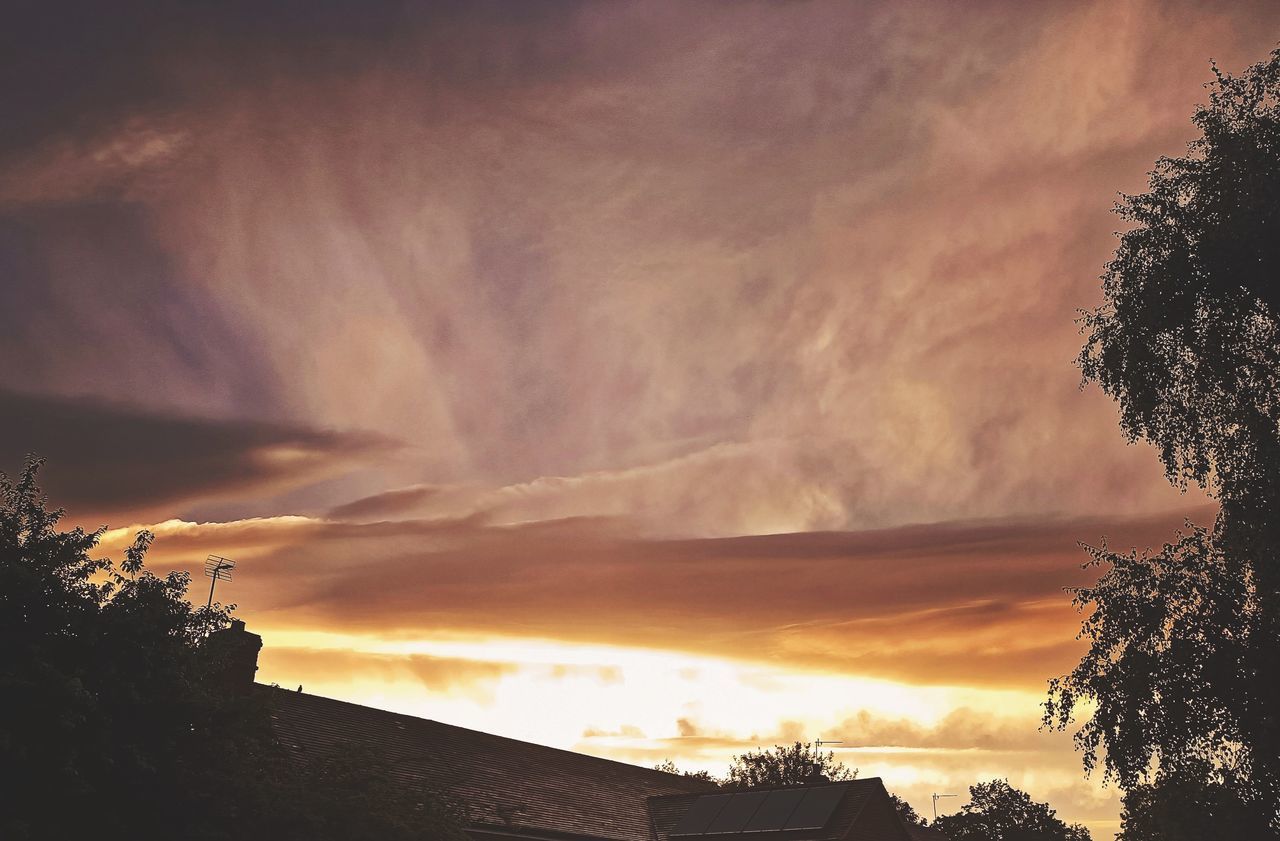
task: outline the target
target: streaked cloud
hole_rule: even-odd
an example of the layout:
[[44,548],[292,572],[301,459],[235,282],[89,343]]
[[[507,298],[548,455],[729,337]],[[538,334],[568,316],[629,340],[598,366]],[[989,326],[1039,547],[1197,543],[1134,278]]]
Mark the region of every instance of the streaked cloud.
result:
[[[956,523],[882,530],[671,540],[632,537],[619,525],[587,518],[495,527],[476,519],[353,523],[294,517],[219,524],[159,523],[153,560],[195,570],[213,546],[242,561],[235,592],[226,594],[268,624],[405,635],[450,631],[520,633],[579,642],[605,641],[821,668],[921,684],[1036,686],[1067,668],[1080,652],[1073,638],[1078,620],[1062,588],[1087,582],[1076,540],[1081,535],[1107,535],[1115,546],[1156,544],[1180,523],[1175,516],[1142,519]],[[108,535],[108,546],[124,545],[132,530],[124,528]]]
[[[1115,796],[1082,782],[1066,741],[1031,737],[1024,707],[1076,656],[1076,621],[1061,588],[1085,582],[1077,539],[1143,546],[1165,540],[1186,514],[1206,518],[1205,499],[1169,489],[1150,450],[1124,444],[1106,398],[1077,388],[1075,310],[1097,303],[1096,277],[1113,246],[1115,191],[1138,189],[1156,156],[1181,152],[1210,58],[1235,69],[1272,48],[1280,9],[1266,4],[929,2],[527,3],[329,4],[295,15],[231,1],[155,15],[128,0],[104,8],[31,7],[1,38],[0,257],[0,467],[12,472],[28,450],[49,456],[48,487],[75,518],[112,523],[108,549],[144,523],[158,531],[153,563],[195,569],[209,551],[236,556],[242,571],[225,595],[268,637],[270,673],[340,695],[458,720],[636,760],[672,757],[715,766],[738,744],[843,730],[858,764],[914,797],[1005,774],[1083,820],[1114,820]],[[823,711],[800,700],[795,671],[827,693]],[[857,691],[894,699],[898,712],[837,694]],[[715,706],[724,692],[755,699],[747,711]],[[542,705],[538,721],[517,722],[518,698]],[[617,716],[594,717],[587,703],[617,706]],[[669,673],[642,653],[680,664]]]

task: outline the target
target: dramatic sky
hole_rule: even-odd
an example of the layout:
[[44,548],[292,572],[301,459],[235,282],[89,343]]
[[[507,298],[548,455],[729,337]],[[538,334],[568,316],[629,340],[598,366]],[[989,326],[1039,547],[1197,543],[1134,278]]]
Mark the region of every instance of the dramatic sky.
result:
[[259,679],[629,761],[723,770],[731,753],[788,739],[844,739],[839,757],[929,810],[929,796],[1000,775],[1108,837],[1117,815],[1116,793],[1082,777],[1068,737],[1036,731],[1044,680],[1069,668],[1080,650],[1066,586],[1089,581],[1076,540],[1146,547],[1207,510],[1203,497],[1170,489],[1149,447],[1125,444],[1109,399],[1078,384],[1076,309],[1099,302],[1097,275],[1114,245],[1116,191],[1139,191],[1156,156],[1181,152],[1213,58],[1230,70],[1262,58],[1280,37],[1280,7],[1272,3],[726,2],[52,4],[8,3],[0,56],[0,468],[13,473],[30,450],[49,457],[44,484],[72,522],[111,526],[103,545],[113,552],[143,525],[157,532],[152,566],[197,569],[208,552],[238,559],[237,579],[219,591],[266,640]]

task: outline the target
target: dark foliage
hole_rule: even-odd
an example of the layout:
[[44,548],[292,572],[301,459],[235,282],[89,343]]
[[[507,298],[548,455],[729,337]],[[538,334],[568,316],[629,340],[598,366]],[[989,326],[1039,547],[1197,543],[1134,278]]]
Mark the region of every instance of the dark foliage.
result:
[[[1268,784],[1275,758],[1258,752],[1270,737],[1273,691],[1265,678],[1277,647],[1272,624],[1265,617],[1251,569],[1223,550],[1214,532],[1191,526],[1189,532],[1156,553],[1115,553],[1104,548],[1089,548],[1093,563],[1109,567],[1093,587],[1076,590],[1075,604],[1086,613],[1082,635],[1091,643],[1087,654],[1068,676],[1051,682],[1045,721],[1056,727],[1069,727],[1072,713],[1083,698],[1095,706],[1092,716],[1082,724],[1075,737],[1089,772],[1103,761],[1105,773],[1127,790],[1126,809],[1134,814],[1153,815],[1153,801],[1165,793],[1212,795],[1203,807],[1222,817],[1233,803],[1241,813],[1229,819],[1233,822],[1253,821],[1253,837],[1267,837],[1268,807],[1274,796]],[[1143,804],[1128,799],[1140,790]],[[1195,808],[1184,801],[1177,808]]]
[[[1102,276],[1105,303],[1082,319],[1088,337],[1079,359],[1084,376],[1118,401],[1124,434],[1156,446],[1171,482],[1202,487],[1222,503],[1213,529],[1194,528],[1159,552],[1137,555],[1090,548],[1091,563],[1109,567],[1095,587],[1076,591],[1076,605],[1092,613],[1082,628],[1090,651],[1071,674],[1051,685],[1045,722],[1065,729],[1082,702],[1097,710],[1076,735],[1089,769],[1100,763],[1127,790],[1125,839],[1152,838],[1174,813],[1213,813],[1222,825],[1250,827],[1246,837],[1269,838],[1280,825],[1280,696],[1269,673],[1280,651],[1280,411],[1280,54],[1280,50],[1236,77],[1215,69],[1208,100],[1192,117],[1201,134],[1184,157],[1158,160],[1146,194],[1125,197],[1117,212],[1132,224]],[[1173,794],[1196,801],[1161,802]]]
[[1124,841],[1202,841],[1206,839],[1265,839],[1275,837],[1260,827],[1251,804],[1242,802],[1229,786],[1218,783],[1204,783],[1207,773],[1187,774],[1181,781],[1166,776],[1157,784],[1140,784],[1127,791],[1124,800],[1121,837]]
[[956,814],[938,817],[933,826],[953,841],[1090,841],[1091,837],[1088,831],[1080,825],[1068,825],[1056,817],[1055,811],[1046,804],[1032,801],[1030,796],[1002,779],[970,786],[970,801]]
[[1208,105],[1197,110],[1193,119],[1202,132],[1185,157],[1160,159],[1151,175],[1147,194],[1125,197],[1117,212],[1132,224],[1102,277],[1105,304],[1083,318],[1088,337],[1079,359],[1085,379],[1096,382],[1120,404],[1122,429],[1132,440],[1145,439],[1157,448],[1172,481],[1212,486],[1222,502],[1251,506],[1273,498],[1278,485],[1280,404],[1280,234],[1280,55],[1280,50],[1236,78],[1216,70]]
[[895,794],[891,793],[889,795],[898,814],[904,823],[910,826],[927,826],[927,820],[918,814],[910,804],[904,799]]
[[262,694],[227,691],[225,653],[206,641],[212,631],[227,627],[232,607],[193,607],[186,597],[190,576],[177,571],[161,578],[144,569],[144,556],[153,536],[141,531],[119,565],[91,555],[103,531],[57,530],[60,512],[49,509],[36,484],[38,461],[30,461],[16,481],[0,473],[0,633],[5,653],[0,662],[0,750],[7,784],[0,800],[0,838],[18,841],[86,837],[101,839],[437,839],[460,838],[452,812],[435,797],[401,791],[372,760],[350,752],[301,765],[287,757],[273,739]]
[[704,770],[694,771],[685,771],[680,769],[673,760],[667,759],[653,766],[655,770],[666,772],[704,781],[710,783],[718,785],[722,785],[722,781],[715,777],[709,772]]
[[779,787],[813,782],[819,775],[833,781],[856,779],[858,772],[837,761],[831,751],[824,753],[814,744],[796,742],[791,745],[751,751],[733,757],[724,786],[731,789],[742,789],[756,787]]

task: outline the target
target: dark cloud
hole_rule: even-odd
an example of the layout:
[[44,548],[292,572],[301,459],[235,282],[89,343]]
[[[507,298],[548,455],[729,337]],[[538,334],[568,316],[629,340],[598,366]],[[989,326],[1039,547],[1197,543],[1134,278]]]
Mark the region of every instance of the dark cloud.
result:
[[271,418],[279,414],[280,377],[261,363],[262,346],[219,304],[211,290],[185,281],[173,258],[155,239],[143,205],[123,200],[93,200],[0,211],[0,356],[7,362],[0,374],[0,388],[36,393],[85,394],[157,408],[176,405],[191,414],[226,413],[227,405],[252,416]]
[[334,507],[328,513],[328,518],[351,521],[392,518],[414,511],[440,493],[441,488],[430,486],[415,486],[407,488],[390,490]]
[[66,507],[74,517],[168,515],[193,501],[234,495],[251,496],[271,493],[350,468],[392,447],[386,439],[366,434],[319,431],[252,421],[219,420],[153,412],[95,399],[57,398],[0,390],[0,462],[12,474],[28,453],[49,459],[40,480],[57,504]]
[[[536,9],[521,3],[440,1],[418,7],[395,2],[342,0],[316,3],[294,0],[264,4],[240,0],[212,3],[158,3],[153,0],[122,0],[107,7],[90,0],[55,0],[49,3],[20,0],[6,5],[6,25],[0,35],[0,111],[22,118],[6,120],[0,130],[0,151],[63,133],[86,133],[118,119],[121,114],[171,109],[260,84],[265,77],[286,71],[341,75],[359,71],[373,62],[411,53],[421,38],[436,38],[440,49],[451,45],[455,61],[436,61],[437,69],[450,70],[453,83],[489,76],[473,64],[465,76],[458,61],[471,36],[496,29],[554,29],[554,22],[574,12],[576,2]],[[548,59],[526,49],[522,65],[511,68],[513,78],[536,69]]]

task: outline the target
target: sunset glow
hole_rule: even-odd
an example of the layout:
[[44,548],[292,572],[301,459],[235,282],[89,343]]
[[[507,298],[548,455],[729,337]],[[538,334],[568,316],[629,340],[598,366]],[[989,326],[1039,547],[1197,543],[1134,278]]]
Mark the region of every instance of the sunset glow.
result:
[[1046,682],[1079,659],[1078,617],[1065,590],[1092,580],[1077,542],[1145,547],[1169,539],[1187,516],[1206,523],[1214,511],[1203,495],[1171,488],[1151,447],[1125,443],[1109,398],[1079,386],[1077,309],[1099,304],[1098,275],[1114,248],[1116,191],[1138,191],[1157,156],[1182,152],[1212,59],[1231,69],[1263,55],[1280,33],[1280,4],[1177,2],[428,3],[262,22],[235,10],[161,19],[104,12],[63,38],[57,74],[37,49],[13,48],[32,115],[0,129],[0,469],[13,473],[28,450],[46,456],[49,497],[86,529],[109,523],[100,551],[117,556],[141,527],[155,531],[150,568],[198,571],[210,552],[237,559],[236,576],[215,594],[265,639],[258,680],[629,762],[722,772],[735,752],[797,740],[838,739],[837,757],[930,814],[930,795],[1004,777],[1104,839],[1118,826],[1119,794],[1083,774],[1069,734],[1039,731]]

